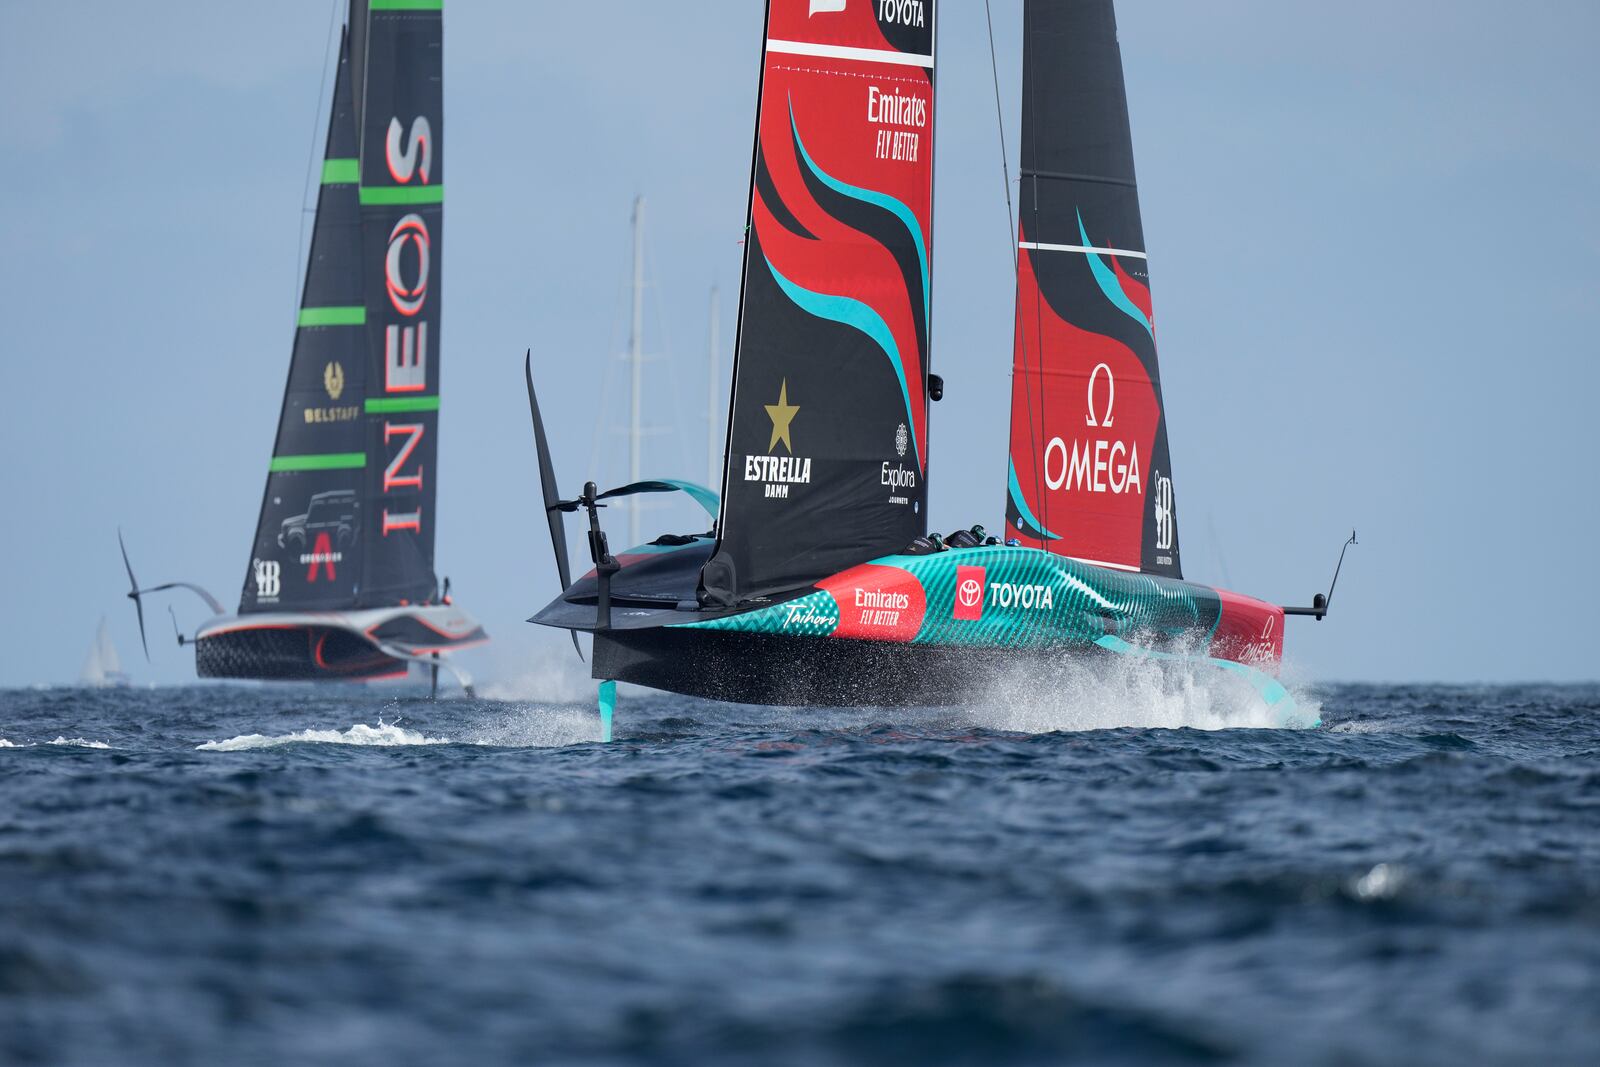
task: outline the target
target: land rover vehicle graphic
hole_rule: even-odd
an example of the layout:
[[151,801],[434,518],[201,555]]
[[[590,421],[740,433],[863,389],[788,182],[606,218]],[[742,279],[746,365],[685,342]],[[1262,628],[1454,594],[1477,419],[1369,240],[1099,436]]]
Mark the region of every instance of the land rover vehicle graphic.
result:
[[302,550],[320,534],[328,534],[336,548],[345,548],[352,543],[359,528],[359,499],[354,490],[334,490],[315,494],[310,498],[306,512],[283,520],[277,541],[280,548]]

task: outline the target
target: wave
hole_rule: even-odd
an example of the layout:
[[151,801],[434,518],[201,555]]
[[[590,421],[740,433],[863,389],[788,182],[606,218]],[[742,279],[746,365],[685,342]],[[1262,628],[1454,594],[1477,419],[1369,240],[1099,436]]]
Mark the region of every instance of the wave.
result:
[[105,742],[88,740],[83,738],[67,738],[63,736],[59,736],[46,744],[56,746],[65,746],[107,750],[113,747]]
[[25,747],[27,746],[20,746],[4,738],[0,738],[0,749]]
[[294,733],[270,736],[257,733],[237,736],[226,740],[207,742],[196,747],[200,751],[243,751],[277,747],[294,744],[327,744],[375,747],[394,747],[454,744],[451,739],[430,737],[416,731],[407,730],[395,723],[385,723],[380,719],[377,726],[357,724],[344,731],[308,729]]

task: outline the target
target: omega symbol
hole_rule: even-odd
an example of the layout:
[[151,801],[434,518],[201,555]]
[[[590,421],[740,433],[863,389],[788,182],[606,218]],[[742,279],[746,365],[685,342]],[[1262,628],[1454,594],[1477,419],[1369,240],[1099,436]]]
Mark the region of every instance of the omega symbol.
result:
[[[1110,428],[1113,426],[1113,413],[1115,397],[1115,381],[1111,370],[1107,364],[1101,363],[1094,368],[1088,383],[1087,394],[1087,403],[1088,413],[1086,417],[1086,426]],[[1107,383],[1107,395],[1103,421],[1097,422],[1095,401],[1096,383],[1103,370]]]

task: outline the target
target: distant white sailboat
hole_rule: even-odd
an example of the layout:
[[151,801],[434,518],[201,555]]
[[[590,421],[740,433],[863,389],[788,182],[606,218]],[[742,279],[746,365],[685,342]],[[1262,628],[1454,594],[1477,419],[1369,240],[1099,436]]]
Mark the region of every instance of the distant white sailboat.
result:
[[79,677],[80,684],[93,688],[126,687],[131,683],[128,675],[122,670],[119,656],[111,639],[105,618],[101,618],[94,640],[88,652]]

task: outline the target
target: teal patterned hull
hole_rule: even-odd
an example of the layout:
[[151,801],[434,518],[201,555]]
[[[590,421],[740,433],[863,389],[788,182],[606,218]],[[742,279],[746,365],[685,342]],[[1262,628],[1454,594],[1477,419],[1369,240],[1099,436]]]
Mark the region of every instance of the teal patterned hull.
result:
[[794,600],[724,618],[682,624],[681,628],[817,638],[838,638],[953,647],[1044,648],[1093,646],[1107,634],[1141,645],[1210,648],[1223,617],[1223,602],[1217,591],[1193,583],[1113,570],[1028,548],[988,547],[943,552],[927,556],[889,556],[820,582],[818,590]]

